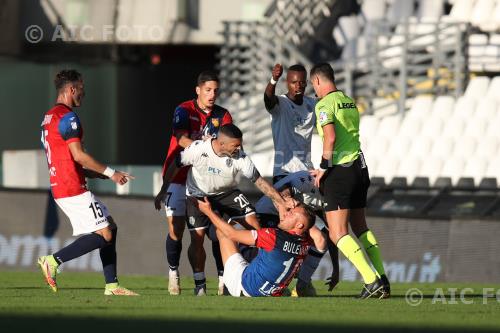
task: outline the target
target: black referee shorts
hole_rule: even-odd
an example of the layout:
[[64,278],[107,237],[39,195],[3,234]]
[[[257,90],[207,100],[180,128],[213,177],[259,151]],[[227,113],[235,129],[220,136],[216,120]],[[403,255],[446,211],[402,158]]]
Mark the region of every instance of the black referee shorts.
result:
[[[222,194],[208,197],[208,199],[212,206],[212,209],[224,218],[228,220],[228,222],[242,220],[247,216],[255,214],[255,209],[246,197],[240,190],[236,189]],[[186,207],[188,217],[186,222],[188,230],[207,229],[211,223],[207,216],[203,214],[189,198],[187,198]],[[200,200],[204,198],[196,198]]]
[[365,208],[367,200],[367,191],[370,185],[368,169],[362,153],[359,156],[355,161],[340,165],[336,165],[327,169],[326,173],[322,178],[320,186],[320,190],[324,199],[324,207],[325,211],[332,211],[342,209],[352,209]]

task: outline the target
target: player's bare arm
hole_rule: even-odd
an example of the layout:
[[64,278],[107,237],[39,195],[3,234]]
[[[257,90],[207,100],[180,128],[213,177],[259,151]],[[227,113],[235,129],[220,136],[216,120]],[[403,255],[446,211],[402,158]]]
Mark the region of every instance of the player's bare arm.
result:
[[220,231],[228,238],[236,242],[247,245],[255,245],[255,240],[251,230],[237,230],[228,223],[221,218],[218,214],[213,211],[210,203],[206,197],[205,197],[203,201],[192,198],[188,199],[196,203],[200,211],[207,216],[210,220],[216,227]]
[[175,136],[177,140],[179,145],[183,148],[185,148],[189,146],[194,140],[193,140],[189,137],[189,133],[186,131],[182,131],[177,133],[176,132]]
[[260,176],[255,182],[255,184],[260,191],[265,195],[269,197],[278,208],[280,206],[288,208],[293,208],[297,205],[297,201],[291,198],[284,199],[276,189],[268,182],[264,178]]
[[108,179],[110,178],[100,173],[96,172],[92,170],[86,169],[84,169],[84,174],[86,178],[96,179],[94,178],[103,179]]
[[[330,161],[333,154],[334,147],[336,138],[334,124],[328,124],[322,127],[324,135],[323,140],[323,148],[322,159]],[[310,174],[315,177],[315,186],[318,187],[320,186],[320,181],[326,171],[319,169],[310,171]]]
[[[97,172],[101,174],[105,174],[108,167],[107,167],[99,162],[90,155],[84,151],[82,145],[78,140],[74,142],[70,142],[68,146],[72,156],[75,162],[79,164],[86,169],[91,170]],[[134,179],[134,177],[127,173],[120,171],[114,171],[113,175],[109,175],[109,178],[114,182],[118,184],[123,185],[127,183],[129,179]]]
[[272,71],[272,78],[273,82],[269,81],[266,87],[264,97],[264,103],[267,110],[271,110],[278,102],[278,100],[275,94],[276,83],[277,83],[283,72],[283,68],[281,64],[275,64],[275,65]]

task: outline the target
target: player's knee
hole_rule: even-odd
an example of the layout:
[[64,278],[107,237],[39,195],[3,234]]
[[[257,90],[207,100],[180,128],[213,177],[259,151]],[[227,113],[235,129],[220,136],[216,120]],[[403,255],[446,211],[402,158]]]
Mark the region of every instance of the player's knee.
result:
[[185,217],[181,216],[174,216],[172,219],[172,224],[171,222],[169,233],[170,231],[172,239],[177,240],[183,239],[182,238],[185,228]]

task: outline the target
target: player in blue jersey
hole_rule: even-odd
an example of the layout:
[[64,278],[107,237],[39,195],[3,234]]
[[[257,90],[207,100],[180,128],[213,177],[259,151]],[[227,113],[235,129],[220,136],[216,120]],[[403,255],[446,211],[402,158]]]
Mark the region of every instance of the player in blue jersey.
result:
[[[223,280],[230,294],[237,297],[242,296],[252,297],[263,296],[281,296],[283,291],[289,284],[300,267],[312,243],[308,230],[314,225],[315,215],[311,210],[302,205],[289,210],[280,206],[280,214],[282,218],[276,228],[263,228],[259,230],[237,230],[221,218],[218,214],[213,211],[209,202],[205,197],[205,201],[195,200],[199,210],[204,213],[217,228],[217,236],[219,240],[224,267],[224,273]],[[255,245],[259,250],[255,259],[249,264],[239,252],[237,243],[248,245]]]

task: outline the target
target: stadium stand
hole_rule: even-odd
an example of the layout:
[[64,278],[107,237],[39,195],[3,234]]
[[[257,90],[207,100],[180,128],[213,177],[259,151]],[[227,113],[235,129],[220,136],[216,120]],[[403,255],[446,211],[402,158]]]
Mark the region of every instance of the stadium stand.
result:
[[[480,195],[470,214],[487,214],[489,205],[498,198],[498,181],[500,175],[500,140],[497,130],[500,122],[500,0],[468,0],[440,1],[426,0],[358,1],[359,8],[338,16],[332,10],[333,2],[314,0],[306,3],[292,1],[293,5],[281,7],[280,11],[272,12],[269,17],[285,16],[288,21],[301,23],[303,27],[298,38],[283,31],[275,31],[272,20],[250,24],[226,22],[224,33],[227,41],[220,54],[225,103],[238,109],[235,120],[245,131],[253,134],[246,137],[246,149],[259,156],[256,164],[263,170],[271,170],[272,156],[272,140],[268,116],[262,104],[262,93],[273,64],[278,61],[286,65],[299,62],[309,67],[315,61],[308,53],[303,40],[314,38],[307,27],[320,27],[322,20],[334,21],[332,33],[331,49],[340,48],[340,53],[331,52],[329,61],[335,69],[338,86],[356,99],[359,108],[362,113],[360,131],[362,145],[376,186],[395,202],[382,210],[386,213],[393,207],[405,207],[415,215],[424,211],[436,217],[450,214],[450,209],[458,209],[464,190],[474,197],[476,192],[487,191],[488,195]],[[225,64],[243,62],[249,68],[256,68],[251,78],[238,80],[223,71]],[[244,26],[261,31],[240,44],[231,44],[231,40],[245,30]],[[247,50],[232,59],[228,50],[237,46]],[[319,138],[313,137],[313,163],[321,152],[315,151]],[[381,212],[381,207],[372,202],[372,213]],[[316,6],[320,6],[315,15],[304,15]],[[272,47],[271,39],[276,40],[276,36],[280,37],[279,44]],[[407,208],[412,202],[419,207]],[[402,191],[395,197],[395,190]]]

